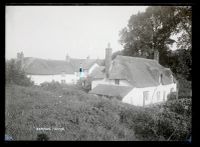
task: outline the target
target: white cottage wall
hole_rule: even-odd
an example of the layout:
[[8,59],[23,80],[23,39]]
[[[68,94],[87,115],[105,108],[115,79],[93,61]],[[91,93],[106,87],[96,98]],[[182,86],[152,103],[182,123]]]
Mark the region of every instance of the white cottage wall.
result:
[[[177,88],[175,82],[174,84],[164,85],[160,85],[156,87],[152,87],[138,88],[134,88],[122,99],[122,103],[123,102],[138,106],[143,106],[143,104],[147,105],[152,104],[153,104],[166,101],[167,100],[167,96],[172,92],[176,92]],[[144,92],[148,92],[148,96],[147,100],[144,101],[146,102],[143,102],[144,95]],[[160,92],[159,97],[157,97],[158,95],[157,91],[158,92]]]
[[135,88],[132,88],[134,89],[130,91],[122,100],[122,102],[130,104],[137,106],[142,106],[142,101],[143,103],[141,96],[142,98],[141,91],[140,93],[139,89]]
[[68,84],[74,84],[76,83],[78,79],[76,75],[74,74],[68,74],[62,75],[64,74],[60,74],[56,75],[26,75],[31,78],[32,82],[33,80],[35,84],[38,85],[39,85],[44,82],[52,82],[53,80],[61,83],[63,79],[64,81],[65,79],[65,83]]
[[121,80],[119,81],[119,85],[115,84],[115,80],[101,79],[96,79],[92,81],[92,90],[94,88],[99,84],[113,85],[118,86],[131,86],[131,84],[126,80]]

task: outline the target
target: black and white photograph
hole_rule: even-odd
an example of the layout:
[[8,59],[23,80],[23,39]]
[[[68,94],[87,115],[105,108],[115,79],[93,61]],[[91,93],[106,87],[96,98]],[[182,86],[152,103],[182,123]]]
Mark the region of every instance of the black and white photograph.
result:
[[192,62],[192,5],[175,5],[69,5],[5,5],[5,137],[4,141],[130,141],[175,141],[192,142],[192,136]]

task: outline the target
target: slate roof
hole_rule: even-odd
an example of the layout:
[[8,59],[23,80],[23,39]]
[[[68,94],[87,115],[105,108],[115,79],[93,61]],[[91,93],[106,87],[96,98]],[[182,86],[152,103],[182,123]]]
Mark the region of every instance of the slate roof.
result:
[[128,94],[133,88],[134,87],[124,86],[120,86],[108,85],[104,84],[100,84],[98,85],[89,92],[91,94],[95,94],[104,96],[117,97],[121,100],[124,96]]
[[62,60],[50,60],[35,58],[29,57],[25,57],[24,60],[24,66],[23,64],[24,69],[27,74],[38,75],[51,75],[60,74],[63,72],[65,72],[67,74],[74,74],[74,72],[78,72],[80,67],[80,63],[82,63],[82,67],[83,69],[87,69],[91,67],[93,64],[97,62],[100,63],[103,61],[99,59],[98,61],[95,59],[70,59],[70,61],[69,62]]

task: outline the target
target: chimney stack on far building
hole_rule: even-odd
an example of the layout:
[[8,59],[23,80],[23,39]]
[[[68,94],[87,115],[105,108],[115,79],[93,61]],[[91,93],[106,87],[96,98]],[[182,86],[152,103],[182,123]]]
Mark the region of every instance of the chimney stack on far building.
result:
[[17,62],[18,62],[20,67],[19,68],[23,69],[24,63],[24,56],[23,52],[18,52],[17,55]]
[[109,78],[109,69],[111,64],[112,56],[111,58],[112,54],[112,48],[110,47],[110,43],[108,43],[108,47],[106,48],[105,61],[105,66],[106,78]]
[[155,59],[158,63],[159,61],[159,51],[158,50],[154,50],[154,61]]

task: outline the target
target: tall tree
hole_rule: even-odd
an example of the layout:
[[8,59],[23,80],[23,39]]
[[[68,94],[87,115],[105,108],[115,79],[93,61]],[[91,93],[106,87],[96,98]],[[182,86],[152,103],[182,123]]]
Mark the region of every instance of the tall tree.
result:
[[[128,23],[128,26],[124,28],[120,31],[120,43],[124,46],[123,54],[131,56],[137,56],[149,58],[153,58],[153,54],[154,50],[158,50],[160,54],[160,63],[165,66],[170,67],[172,62],[170,61],[176,58],[172,57],[172,53],[173,54],[170,50],[168,45],[172,45],[175,41],[170,37],[179,33],[183,33],[178,39],[177,44],[177,48],[183,49],[183,48],[188,50],[191,49],[191,11],[191,7],[179,6],[153,6],[147,8],[145,12],[136,14],[131,16]],[[188,55],[187,57],[190,65],[191,54],[183,52],[180,54]],[[186,63],[180,63],[181,58],[177,61],[177,65],[184,67],[180,64],[186,65]],[[181,55],[179,54],[175,54],[176,56]],[[188,68],[190,67],[186,66],[188,70]]]

